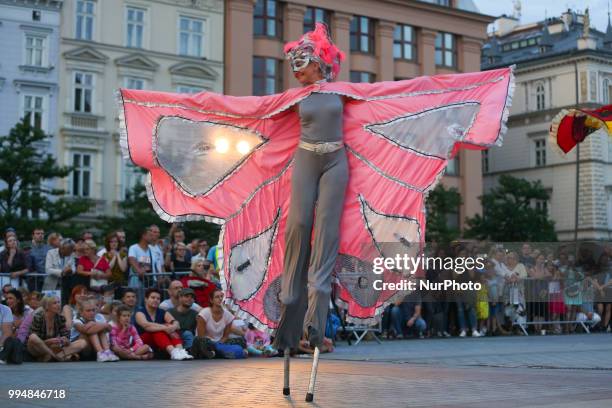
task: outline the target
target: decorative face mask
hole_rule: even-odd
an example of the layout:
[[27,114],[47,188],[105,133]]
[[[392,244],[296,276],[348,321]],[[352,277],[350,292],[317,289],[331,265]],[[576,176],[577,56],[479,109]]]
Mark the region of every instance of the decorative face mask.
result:
[[311,56],[306,54],[302,54],[300,55],[290,59],[292,70],[294,72],[298,72],[304,70],[308,65],[311,61]]
[[287,57],[290,61],[293,72],[298,72],[303,70],[307,67],[310,62],[314,61],[320,63],[318,58],[314,55],[312,46],[309,44],[303,44],[303,46],[297,47],[293,51],[288,53]]

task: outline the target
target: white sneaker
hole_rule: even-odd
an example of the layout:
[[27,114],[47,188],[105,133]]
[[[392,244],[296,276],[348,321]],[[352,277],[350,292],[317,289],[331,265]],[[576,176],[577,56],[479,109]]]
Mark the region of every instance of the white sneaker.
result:
[[448,338],[452,336],[446,331],[443,331],[443,336]]
[[171,351],[170,356],[171,360],[183,360],[184,358],[183,354],[181,352],[182,349],[175,348]]
[[482,336],[486,336],[487,330],[487,328],[483,328],[480,332],[481,337]]
[[108,356],[107,355],[105,351],[102,351],[97,353],[97,362],[106,362],[110,361]]
[[459,337],[466,337],[466,331],[464,330],[462,330],[459,335]]
[[107,350],[106,353],[108,360],[113,362],[115,361],[119,361],[120,359],[117,355],[110,350]]
[[188,353],[185,349],[180,349],[182,352],[184,359],[189,360],[194,359],[194,357]]
[[480,337],[481,335],[477,330],[473,330],[472,335],[472,337]]

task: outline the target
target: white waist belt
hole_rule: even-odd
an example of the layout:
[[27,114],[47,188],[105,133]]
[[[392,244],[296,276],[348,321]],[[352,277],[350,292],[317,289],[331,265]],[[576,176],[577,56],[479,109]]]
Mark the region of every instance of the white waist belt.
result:
[[312,151],[316,153],[328,153],[336,151],[343,147],[343,141],[331,142],[315,143],[311,143],[301,140],[300,139],[298,147],[307,150]]

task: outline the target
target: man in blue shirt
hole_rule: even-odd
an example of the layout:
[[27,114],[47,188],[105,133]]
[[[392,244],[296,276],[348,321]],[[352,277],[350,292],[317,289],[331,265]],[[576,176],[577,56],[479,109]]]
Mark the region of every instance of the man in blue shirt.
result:
[[[45,264],[47,252],[52,248],[45,242],[44,229],[40,228],[35,228],[32,233],[32,240],[30,253],[31,263],[30,271],[39,274],[45,274]],[[44,276],[37,276],[28,278],[28,284],[30,291],[35,290],[41,290]]]

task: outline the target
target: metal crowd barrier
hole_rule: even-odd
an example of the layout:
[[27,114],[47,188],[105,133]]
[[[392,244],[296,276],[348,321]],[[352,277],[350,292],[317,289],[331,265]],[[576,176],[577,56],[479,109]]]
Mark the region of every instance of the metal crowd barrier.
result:
[[[7,284],[11,284],[12,286],[17,288],[26,286],[30,292],[33,291],[43,292],[44,279],[48,275],[45,273],[39,273],[29,272],[22,276],[20,286],[17,282],[17,278],[11,278],[10,273],[0,273],[0,288]],[[185,276],[191,274],[190,269],[185,271],[150,273],[146,274],[144,278],[142,287],[143,291],[151,287],[157,287],[158,278],[166,277],[170,278],[174,276],[179,277]],[[118,289],[125,289],[129,287],[129,277],[128,279],[128,285],[124,285],[116,287]],[[165,288],[159,288],[163,290],[164,298],[167,298],[167,294]]]
[[[593,293],[595,289],[592,285],[590,278],[582,276],[580,278],[571,280],[563,279],[544,279],[526,278],[514,283],[508,283],[504,284],[502,303],[505,315],[511,319],[513,326],[517,326],[522,330],[523,334],[528,335],[527,326],[541,326],[544,335],[548,327],[552,328],[552,332],[557,334],[561,333],[561,325],[580,325],[586,333],[590,333],[590,328],[599,323],[594,318],[594,314],[588,319],[589,312],[596,313],[596,298]],[[578,319],[579,313],[583,313],[587,318]],[[510,316],[506,311],[510,308]]]

